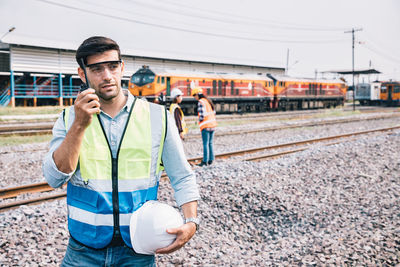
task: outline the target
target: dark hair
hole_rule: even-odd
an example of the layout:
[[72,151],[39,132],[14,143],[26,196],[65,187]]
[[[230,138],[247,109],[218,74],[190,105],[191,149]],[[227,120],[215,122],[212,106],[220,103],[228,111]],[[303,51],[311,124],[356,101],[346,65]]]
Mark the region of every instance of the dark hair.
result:
[[76,52],[76,60],[80,67],[83,68],[81,64],[81,58],[83,58],[85,64],[87,64],[87,57],[90,56],[103,53],[103,52],[111,50],[116,50],[118,53],[118,59],[121,59],[120,53],[120,49],[117,43],[113,40],[109,38],[100,36],[94,36],[87,39],[81,44]]
[[215,110],[214,104],[213,104],[212,100],[208,98],[204,95],[201,93],[198,94],[199,99],[204,98],[208,101],[212,108],[212,110]]

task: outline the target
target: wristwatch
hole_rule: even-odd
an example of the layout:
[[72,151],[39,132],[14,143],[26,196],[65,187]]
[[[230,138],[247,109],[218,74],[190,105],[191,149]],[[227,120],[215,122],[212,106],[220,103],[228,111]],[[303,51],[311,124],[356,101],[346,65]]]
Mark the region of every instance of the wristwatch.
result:
[[193,222],[196,226],[196,232],[199,228],[200,220],[198,217],[193,217],[189,218],[185,218],[185,224],[189,222]]

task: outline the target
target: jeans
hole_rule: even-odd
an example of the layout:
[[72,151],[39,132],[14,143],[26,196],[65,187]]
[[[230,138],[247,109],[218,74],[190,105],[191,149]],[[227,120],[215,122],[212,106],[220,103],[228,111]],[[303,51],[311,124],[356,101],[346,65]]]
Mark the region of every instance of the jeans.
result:
[[149,255],[137,254],[130,248],[125,245],[123,246],[118,246],[97,250],[92,249],[82,245],[78,243],[72,238],[70,238],[65,256],[61,265],[63,267],[71,266],[82,267],[116,266],[122,267],[133,266],[142,266],[155,267],[155,255]]
[[216,131],[210,131],[203,129],[201,132],[203,144],[203,162],[207,163],[214,160],[213,142],[214,132]]

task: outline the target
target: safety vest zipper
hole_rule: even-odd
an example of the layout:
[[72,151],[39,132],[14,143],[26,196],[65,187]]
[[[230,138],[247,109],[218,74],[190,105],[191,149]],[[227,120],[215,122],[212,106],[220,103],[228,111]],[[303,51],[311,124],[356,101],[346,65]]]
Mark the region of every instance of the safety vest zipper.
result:
[[118,186],[118,158],[112,158],[112,193],[113,211],[114,231],[114,237],[120,235],[119,211],[119,207]]

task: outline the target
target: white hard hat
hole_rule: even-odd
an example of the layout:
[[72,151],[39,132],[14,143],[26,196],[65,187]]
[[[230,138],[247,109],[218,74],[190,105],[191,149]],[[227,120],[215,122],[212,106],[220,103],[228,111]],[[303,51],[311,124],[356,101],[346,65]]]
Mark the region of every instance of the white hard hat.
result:
[[154,254],[157,249],[165,247],[173,243],[176,238],[176,235],[167,233],[165,229],[180,227],[184,223],[182,217],[178,211],[171,206],[152,200],[147,202],[133,213],[130,222],[130,234],[132,246],[136,253],[151,255]]
[[176,88],[172,90],[171,93],[171,98],[173,99],[178,96],[181,95],[183,95],[183,92],[179,89]]

